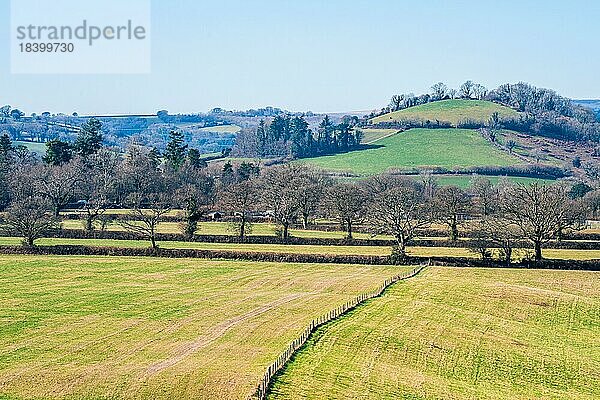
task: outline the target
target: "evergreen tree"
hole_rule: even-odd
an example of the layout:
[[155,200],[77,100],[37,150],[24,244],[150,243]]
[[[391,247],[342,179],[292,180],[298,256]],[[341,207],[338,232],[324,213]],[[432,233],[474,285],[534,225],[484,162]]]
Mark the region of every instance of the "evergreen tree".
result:
[[101,133],[102,124],[99,120],[92,118],[83,125],[80,132],[77,137],[73,147],[76,153],[84,157],[97,153],[102,145],[103,137]]
[[56,139],[50,141],[46,143],[46,154],[42,158],[45,163],[49,165],[59,166],[69,162],[73,156],[73,149],[69,143]]
[[179,131],[171,131],[169,134],[170,141],[167,145],[164,156],[168,163],[177,171],[185,161],[187,152],[187,145],[183,143],[185,142],[183,133]]
[[197,169],[206,168],[207,164],[205,160],[201,158],[200,152],[196,149],[191,149],[189,150],[187,155],[187,159],[191,166]]
[[224,185],[228,185],[234,183],[235,181],[235,176],[233,166],[230,162],[227,162],[223,167],[221,175],[221,181]]

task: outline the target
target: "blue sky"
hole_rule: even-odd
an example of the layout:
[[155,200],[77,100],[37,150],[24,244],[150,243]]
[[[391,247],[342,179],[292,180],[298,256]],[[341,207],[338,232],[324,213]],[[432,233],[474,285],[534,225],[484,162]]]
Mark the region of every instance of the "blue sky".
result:
[[559,1],[555,0],[483,1],[302,0],[297,1],[275,0],[240,1],[152,0],[152,73],[142,75],[11,75],[9,53],[9,0],[0,0],[0,103],[13,105],[27,112],[134,113],[166,109],[172,112],[199,112],[218,106],[230,109],[244,109],[270,105],[293,110],[309,110],[323,112],[367,110],[384,106],[393,93],[426,91],[438,80],[455,87],[468,78],[493,88],[504,82],[526,81],[540,86],[553,88],[567,96],[577,98],[600,98],[600,2],[592,0]]

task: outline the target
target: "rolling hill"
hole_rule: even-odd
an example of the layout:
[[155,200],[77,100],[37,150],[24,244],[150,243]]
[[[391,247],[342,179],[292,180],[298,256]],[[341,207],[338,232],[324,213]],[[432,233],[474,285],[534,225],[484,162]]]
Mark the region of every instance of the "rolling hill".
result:
[[301,161],[332,171],[346,171],[361,175],[369,175],[382,173],[390,169],[408,169],[418,167],[434,166],[451,168],[456,167],[489,166],[489,165],[502,166],[516,165],[521,164],[521,160],[493,146],[475,130],[457,129],[428,129],[418,128],[399,133],[374,142],[372,146],[366,149],[328,156],[305,159]]
[[454,99],[434,102],[421,105],[389,113],[376,117],[371,120],[373,124],[398,121],[417,120],[443,121],[448,122],[455,126],[461,121],[470,120],[480,122],[487,121],[494,112],[498,112],[503,117],[515,116],[519,114],[510,108],[488,101],[470,100]]

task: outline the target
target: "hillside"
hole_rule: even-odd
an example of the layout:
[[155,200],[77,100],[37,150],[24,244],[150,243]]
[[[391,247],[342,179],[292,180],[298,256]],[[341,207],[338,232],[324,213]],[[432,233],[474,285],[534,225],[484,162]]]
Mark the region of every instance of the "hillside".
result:
[[374,142],[372,146],[366,149],[328,156],[301,160],[331,171],[348,171],[356,174],[367,175],[381,173],[393,168],[402,169],[430,166],[435,166],[451,168],[456,167],[487,166],[491,165],[504,166],[522,164],[521,160],[506,153],[492,145],[475,130],[457,129],[420,129],[413,129],[390,136]]
[[434,120],[449,122],[455,126],[461,121],[470,120],[480,122],[486,122],[494,112],[498,112],[500,116],[507,117],[519,115],[517,112],[509,108],[489,101],[469,100],[454,99],[452,100],[446,100],[429,103],[389,113],[376,117],[370,121],[374,124],[388,122],[413,120],[436,121]]

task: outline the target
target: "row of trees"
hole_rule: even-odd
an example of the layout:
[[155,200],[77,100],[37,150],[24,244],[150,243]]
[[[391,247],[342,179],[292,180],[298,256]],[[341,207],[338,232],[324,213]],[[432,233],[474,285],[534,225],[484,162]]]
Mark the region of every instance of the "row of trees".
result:
[[78,156],[59,165],[41,163],[33,158],[21,158],[10,148],[2,150],[2,184],[8,204],[2,222],[3,229],[11,234],[24,237],[26,245],[33,245],[34,241],[59,225],[59,212],[74,201],[84,212],[86,230],[93,230],[102,219],[108,207],[122,207],[128,210],[126,217],[118,222],[126,229],[144,236],[156,247],[156,228],[165,215],[172,210],[179,210],[182,233],[191,238],[197,230],[198,224],[211,211],[221,211],[233,218],[232,228],[238,236],[245,237],[251,230],[253,221],[257,216],[268,217],[278,224],[282,239],[289,239],[291,227],[297,225],[307,228],[315,218],[323,217],[337,221],[350,240],[358,227],[374,235],[391,235],[396,241],[395,253],[403,258],[408,244],[420,230],[440,223],[447,227],[450,239],[457,240],[463,231],[470,230],[474,248],[483,256],[488,256],[490,247],[500,248],[503,256],[509,263],[515,243],[526,240],[532,245],[536,259],[541,259],[543,246],[550,240],[560,240],[565,232],[583,226],[589,209],[594,214],[600,207],[598,191],[574,190],[567,184],[545,185],[515,185],[504,182],[495,186],[483,178],[474,179],[472,188],[467,191],[455,186],[438,187],[433,177],[424,174],[419,181],[392,175],[376,176],[360,182],[346,183],[334,182],[320,171],[301,165],[289,164],[268,168],[262,171],[248,162],[235,168],[231,163],[217,169],[196,163],[177,135],[173,135],[170,145],[161,159],[153,150],[138,146],[131,146],[125,155],[103,147],[87,157]]
[[347,151],[357,147],[362,139],[362,131],[353,129],[358,122],[358,118],[348,118],[336,125],[326,115],[314,133],[303,116],[276,115],[269,123],[261,120],[257,128],[244,130],[238,134],[234,153],[246,157],[281,157],[302,158]]

